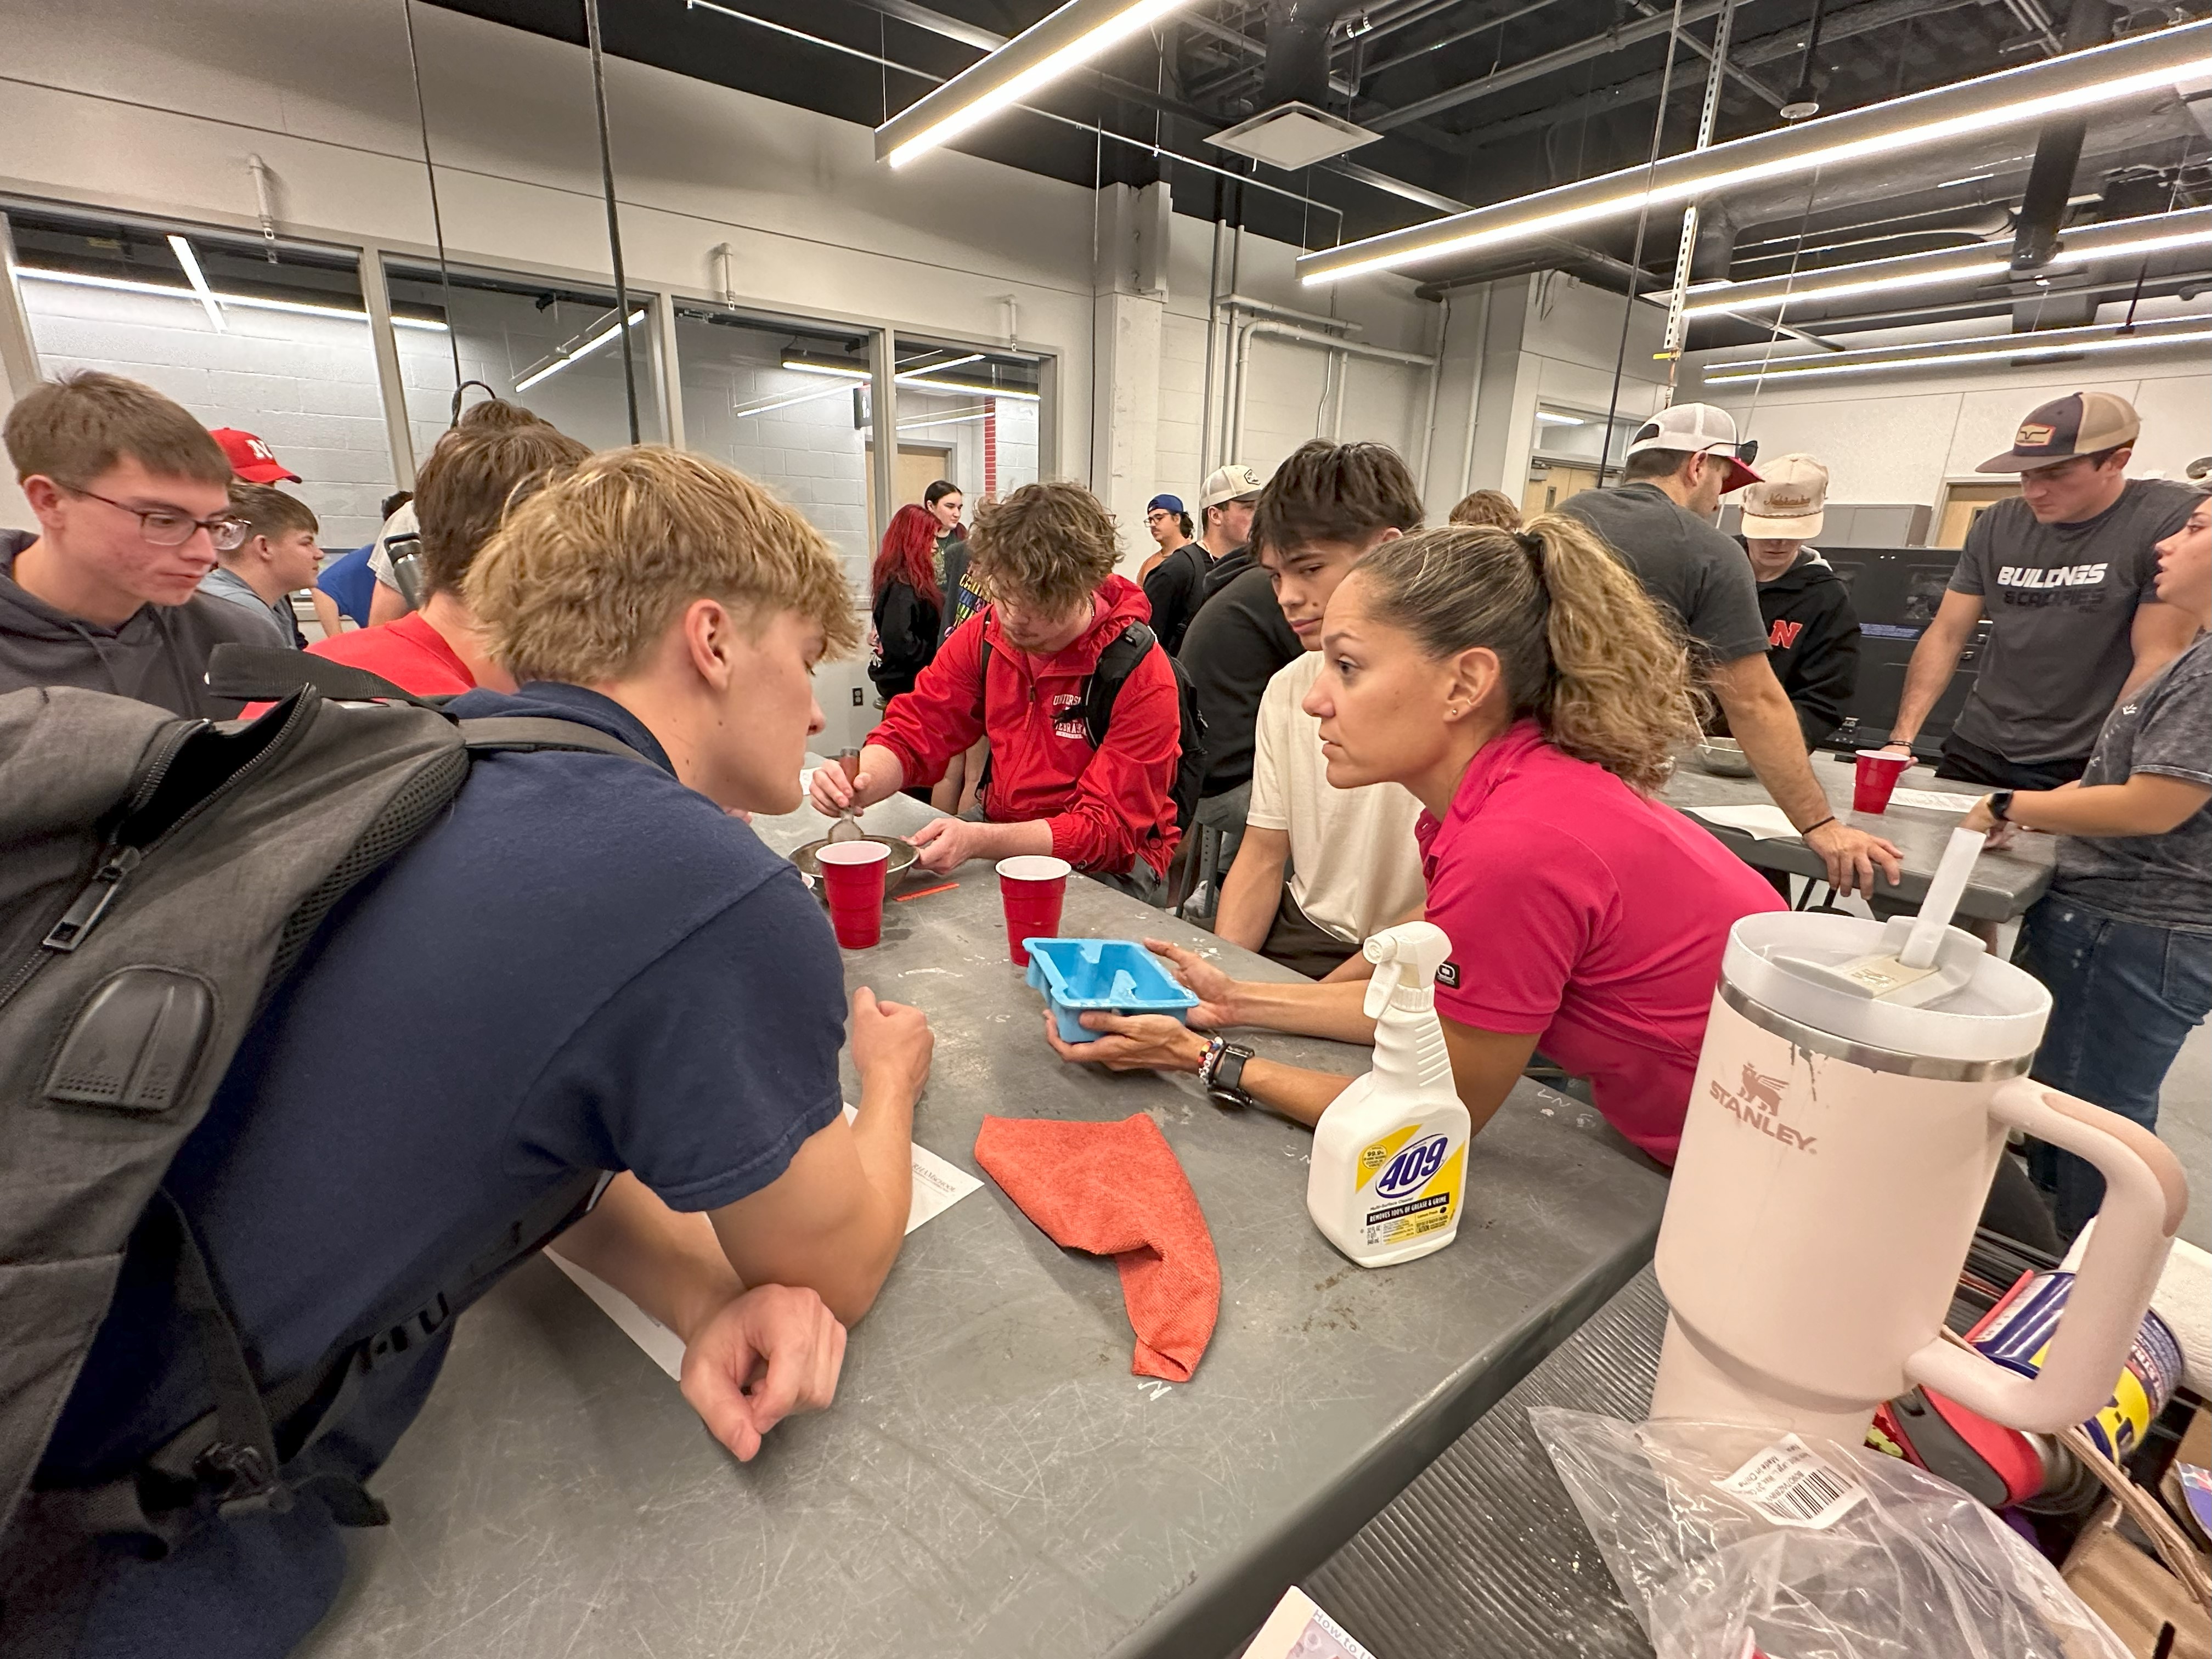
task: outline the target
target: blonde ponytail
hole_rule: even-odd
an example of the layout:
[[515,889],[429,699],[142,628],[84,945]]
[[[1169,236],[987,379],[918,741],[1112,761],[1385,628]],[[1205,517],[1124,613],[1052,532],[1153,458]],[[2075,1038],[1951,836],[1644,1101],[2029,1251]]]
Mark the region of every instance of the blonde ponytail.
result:
[[1422,532],[1382,544],[1362,562],[1376,615],[1412,634],[1432,658],[1484,647],[1498,655],[1513,715],[1534,714],[1548,739],[1567,754],[1602,766],[1642,793],[1654,792],[1664,781],[1677,749],[1697,739],[1702,712],[1686,641],[1630,569],[1579,520],[1543,514],[1517,533],[1487,526],[1453,526]]

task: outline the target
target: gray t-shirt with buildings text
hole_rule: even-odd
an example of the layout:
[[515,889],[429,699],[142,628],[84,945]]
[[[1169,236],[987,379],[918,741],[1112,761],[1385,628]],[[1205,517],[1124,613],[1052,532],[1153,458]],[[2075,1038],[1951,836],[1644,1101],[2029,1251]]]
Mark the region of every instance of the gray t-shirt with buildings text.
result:
[[1990,626],[1986,652],[1955,729],[1960,738],[2022,766],[2087,756],[2134,665],[2131,628],[2137,608],[2154,599],[2155,544],[2180,527],[2199,497],[2196,489],[2168,480],[2129,480],[2115,505],[2094,519],[2071,524],[2040,524],[2018,497],[1997,503],[1976,518],[1949,584],[1950,591],[1981,597]]

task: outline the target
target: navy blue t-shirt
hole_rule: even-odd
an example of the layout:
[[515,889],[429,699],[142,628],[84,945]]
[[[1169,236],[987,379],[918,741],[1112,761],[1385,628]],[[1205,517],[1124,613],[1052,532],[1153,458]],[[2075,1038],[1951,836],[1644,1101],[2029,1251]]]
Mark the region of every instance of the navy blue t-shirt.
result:
[[[528,1207],[584,1170],[631,1170],[674,1209],[699,1212],[737,1201],[778,1178],[799,1145],[838,1115],[844,1011],[842,965],[829,926],[792,866],[714,804],[678,782],[647,728],[611,700],[574,686],[533,684],[514,696],[479,690],[456,701],[455,714],[549,715],[580,721],[625,740],[654,764],[586,751],[482,755],[448,815],[334,911],[280,997],[252,1031],[167,1183],[192,1221],[266,1386],[304,1370],[373,1313],[425,1299],[498,1242]],[[156,1634],[166,1655],[283,1654],[334,1594],[343,1559],[326,1511],[309,1502],[289,1516],[208,1527],[164,1564],[123,1565],[108,1581],[82,1652],[122,1654]],[[161,1290],[125,1279],[51,1447],[41,1480],[76,1485],[126,1468],[210,1407],[192,1341]],[[420,1406],[445,1352],[442,1340],[377,1371],[343,1433],[317,1449],[362,1475],[379,1465]]]

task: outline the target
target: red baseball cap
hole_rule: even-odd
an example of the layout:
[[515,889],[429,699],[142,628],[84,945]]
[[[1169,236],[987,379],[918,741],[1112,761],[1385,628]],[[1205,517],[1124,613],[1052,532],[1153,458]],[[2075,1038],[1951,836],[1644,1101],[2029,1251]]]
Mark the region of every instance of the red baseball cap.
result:
[[226,427],[211,429],[210,434],[223,449],[237,477],[246,482],[258,484],[272,484],[280,481],[301,482],[300,477],[283,465],[261,438],[242,430]]

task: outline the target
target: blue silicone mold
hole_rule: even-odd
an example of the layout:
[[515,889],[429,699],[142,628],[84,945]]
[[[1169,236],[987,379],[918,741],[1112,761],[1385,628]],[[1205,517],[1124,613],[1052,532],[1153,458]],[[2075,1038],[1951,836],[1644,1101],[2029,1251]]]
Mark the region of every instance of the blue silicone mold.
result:
[[1122,1014],[1165,1013],[1187,1021],[1187,1012],[1200,999],[1172,978],[1152,953],[1135,941],[1064,938],[1035,938],[1022,941],[1030,958],[1026,975],[1027,984],[1043,992],[1062,1041],[1073,1045],[1094,1041],[1103,1034],[1085,1029],[1079,1023],[1084,1013],[1101,1011]]

